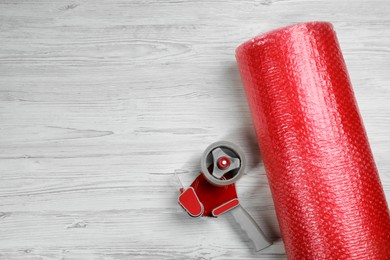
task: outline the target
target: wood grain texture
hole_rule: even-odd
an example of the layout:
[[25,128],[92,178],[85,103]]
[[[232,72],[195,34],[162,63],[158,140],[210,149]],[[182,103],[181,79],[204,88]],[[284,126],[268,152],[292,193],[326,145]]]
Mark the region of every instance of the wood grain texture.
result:
[[242,203],[263,228],[266,234],[276,240],[280,236],[264,169],[259,157],[250,116],[235,63],[234,50],[243,41],[265,31],[303,21],[324,20],[334,23],[347,64],[387,197],[390,202],[390,86],[390,19],[390,2],[386,0],[315,1],[304,0],[220,1],[142,0],[126,1],[67,1],[49,0],[33,1],[0,0],[0,259],[286,259],[281,240],[257,255],[248,246],[248,241],[229,215],[214,219],[192,219],[179,209],[176,202],[174,170],[187,182],[197,174],[199,158],[206,146],[220,139],[230,140],[242,146],[248,157],[249,169],[237,186]]

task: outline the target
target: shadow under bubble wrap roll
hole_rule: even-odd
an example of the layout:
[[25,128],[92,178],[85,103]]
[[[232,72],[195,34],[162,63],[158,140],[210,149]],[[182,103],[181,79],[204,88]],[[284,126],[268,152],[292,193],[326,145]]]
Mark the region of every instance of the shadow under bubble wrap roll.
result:
[[236,55],[242,80],[245,88],[266,170],[288,259],[390,259],[390,216],[384,193],[354,96],[344,60],[332,24],[324,22],[312,22],[299,24],[266,33],[246,42],[237,48]]

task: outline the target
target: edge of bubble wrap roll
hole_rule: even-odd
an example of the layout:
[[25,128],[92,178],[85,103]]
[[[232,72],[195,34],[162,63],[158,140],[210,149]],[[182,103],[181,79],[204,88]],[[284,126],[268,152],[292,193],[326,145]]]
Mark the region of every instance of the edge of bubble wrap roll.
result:
[[284,33],[295,30],[311,30],[307,28],[314,24],[321,24],[330,28],[334,31],[333,26],[330,22],[322,21],[315,21],[311,22],[307,22],[299,23],[287,26],[266,32],[250,39],[239,45],[236,49],[236,54],[254,45],[260,45],[272,38],[274,37],[278,37],[282,32]]

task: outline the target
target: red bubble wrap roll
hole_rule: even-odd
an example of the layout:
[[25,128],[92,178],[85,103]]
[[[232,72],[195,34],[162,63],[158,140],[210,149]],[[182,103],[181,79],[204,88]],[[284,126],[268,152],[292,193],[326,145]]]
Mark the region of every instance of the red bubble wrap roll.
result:
[[261,35],[239,46],[236,51],[239,68],[249,103],[274,201],[276,211],[288,259],[390,259],[390,215],[366,133],[360,116],[343,57],[332,25],[324,22],[313,22],[294,25]]

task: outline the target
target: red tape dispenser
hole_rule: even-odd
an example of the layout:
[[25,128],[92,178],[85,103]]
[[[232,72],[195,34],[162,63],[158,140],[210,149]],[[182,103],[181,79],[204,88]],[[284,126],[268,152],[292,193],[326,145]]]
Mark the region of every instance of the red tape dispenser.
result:
[[195,217],[205,216],[208,217],[217,217],[223,213],[230,212],[243,231],[247,234],[249,238],[253,243],[256,251],[264,249],[272,244],[265,236],[254,220],[240,204],[237,196],[235,182],[243,175],[246,161],[244,156],[239,147],[229,142],[216,142],[209,146],[205,151],[201,159],[201,173],[187,189],[181,189],[181,194],[178,199],[179,204],[185,209],[190,216]]

